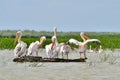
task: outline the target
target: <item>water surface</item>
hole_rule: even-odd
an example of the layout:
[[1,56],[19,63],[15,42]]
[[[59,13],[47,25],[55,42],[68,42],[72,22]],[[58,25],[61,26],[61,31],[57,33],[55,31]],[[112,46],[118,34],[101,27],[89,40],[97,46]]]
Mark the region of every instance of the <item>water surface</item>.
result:
[[[30,63],[30,62],[21,63],[17,63],[12,61],[13,57],[13,50],[0,50],[0,80],[119,80],[120,76],[120,54],[120,50],[118,49],[113,51],[109,50],[105,50],[104,52],[100,53],[93,52],[91,53],[87,53],[87,58],[88,56],[87,62],[82,63],[80,62],[69,62],[61,63],[63,62],[57,63],[48,63],[34,62]],[[69,58],[79,58],[79,53],[78,55],[77,49],[69,54]],[[40,50],[39,55],[45,57],[45,52],[44,50]]]

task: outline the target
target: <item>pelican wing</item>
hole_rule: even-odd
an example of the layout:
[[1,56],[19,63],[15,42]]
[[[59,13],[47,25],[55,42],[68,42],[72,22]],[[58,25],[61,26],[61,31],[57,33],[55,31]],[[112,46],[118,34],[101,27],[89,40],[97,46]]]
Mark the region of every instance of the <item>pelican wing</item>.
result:
[[28,54],[26,55],[33,55],[35,52],[36,54],[36,52],[38,49],[39,41],[35,41],[37,42],[32,42],[29,47],[28,50]]
[[34,47],[34,42],[33,42],[29,45],[28,50],[27,56],[28,55],[32,55],[33,50],[32,49],[33,45]]
[[52,54],[52,52],[51,48],[52,44],[47,45],[45,46],[46,52],[47,57],[50,58]]
[[27,44],[23,42],[19,43],[18,43],[15,48],[14,51],[14,56],[16,57],[20,57],[26,50]]
[[101,44],[101,41],[97,39],[89,39],[85,41],[84,44],[86,44],[91,42],[95,42],[97,44]]
[[73,44],[74,44],[78,46],[80,42],[74,39],[69,39],[70,40],[66,43],[70,44],[68,43]]

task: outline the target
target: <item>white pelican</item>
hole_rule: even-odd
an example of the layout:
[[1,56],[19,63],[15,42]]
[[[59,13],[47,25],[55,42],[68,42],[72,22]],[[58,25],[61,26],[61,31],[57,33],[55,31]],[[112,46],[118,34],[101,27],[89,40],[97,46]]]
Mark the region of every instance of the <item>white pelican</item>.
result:
[[15,58],[20,57],[24,54],[26,50],[27,44],[22,41],[21,40],[22,33],[23,32],[19,31],[16,33],[16,37],[14,41],[14,43],[15,45],[18,39],[18,44],[16,46],[14,50],[14,56]]
[[99,53],[103,52],[103,50],[101,44],[99,49],[98,52]]
[[63,55],[66,55],[68,60],[68,55],[71,49],[72,48],[68,45],[64,43],[60,43],[61,47],[60,49],[60,53],[62,53],[62,58],[65,57]]
[[56,38],[57,28],[55,26],[54,30],[54,34],[51,39],[52,43],[48,45],[45,46],[46,50],[46,53],[48,58],[52,58],[58,55],[57,49],[59,49],[58,45],[57,36]]
[[100,43],[102,42],[97,39],[89,39],[83,42],[80,42],[74,39],[70,39],[67,43],[69,44],[72,43],[78,46],[79,48],[80,57],[81,59],[81,54],[84,54],[84,59],[87,59],[86,55],[87,45],[88,43],[92,42],[96,42],[98,44],[102,44]]
[[92,50],[91,44],[90,47],[88,51],[90,53],[94,52],[94,50]]
[[33,42],[31,43],[28,49],[28,51],[27,55],[30,56],[34,56],[36,53],[36,56],[38,56],[38,52],[40,47],[42,47],[43,42],[47,39],[45,38],[47,37],[43,36],[40,38],[40,43],[39,41]]

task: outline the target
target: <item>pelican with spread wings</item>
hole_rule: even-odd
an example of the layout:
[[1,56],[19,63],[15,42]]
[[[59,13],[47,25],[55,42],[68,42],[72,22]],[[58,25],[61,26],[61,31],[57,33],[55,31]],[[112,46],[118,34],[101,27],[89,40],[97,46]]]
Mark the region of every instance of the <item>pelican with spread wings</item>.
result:
[[[80,57],[81,59],[81,54],[84,54],[84,59],[87,59],[86,55],[87,45],[88,43],[95,42],[95,43],[100,45],[101,43],[101,41],[97,39],[91,39],[88,37],[87,36],[88,35],[81,35],[80,33],[82,40],[83,38],[83,42],[81,42],[77,40],[72,38],[73,39],[69,39],[69,42],[68,40],[67,44],[71,44],[72,43],[78,46],[79,47],[78,50],[79,48]],[[82,34],[83,34],[83,33],[82,32]],[[86,37],[86,40],[85,38]]]

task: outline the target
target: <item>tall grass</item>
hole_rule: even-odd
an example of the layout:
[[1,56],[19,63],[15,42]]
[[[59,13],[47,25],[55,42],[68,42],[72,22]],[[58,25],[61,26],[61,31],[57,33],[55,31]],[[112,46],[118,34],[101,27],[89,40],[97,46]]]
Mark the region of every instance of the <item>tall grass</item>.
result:
[[[114,33],[110,32],[112,33],[106,32],[86,32],[86,34],[88,34],[91,38],[95,38],[100,40],[102,43],[103,50],[104,49],[108,48],[111,49],[120,48],[120,33]],[[51,43],[51,38],[53,34],[53,32],[39,31],[41,32],[31,31],[26,30],[24,31],[23,32],[22,41],[26,42],[29,47],[30,43],[35,41],[39,40],[40,37],[44,35],[45,37],[46,35],[47,39],[45,43],[43,45],[43,49],[47,44]],[[8,31],[0,31],[0,49],[12,49],[16,46],[13,44],[16,32],[17,31],[6,30]],[[82,39],[80,37],[80,32],[58,32],[57,35],[58,42],[66,42],[71,38],[78,39],[76,40],[82,41]],[[93,43],[88,44],[93,46],[91,47],[100,47],[98,46],[94,43]],[[76,47],[75,45],[74,47]]]

